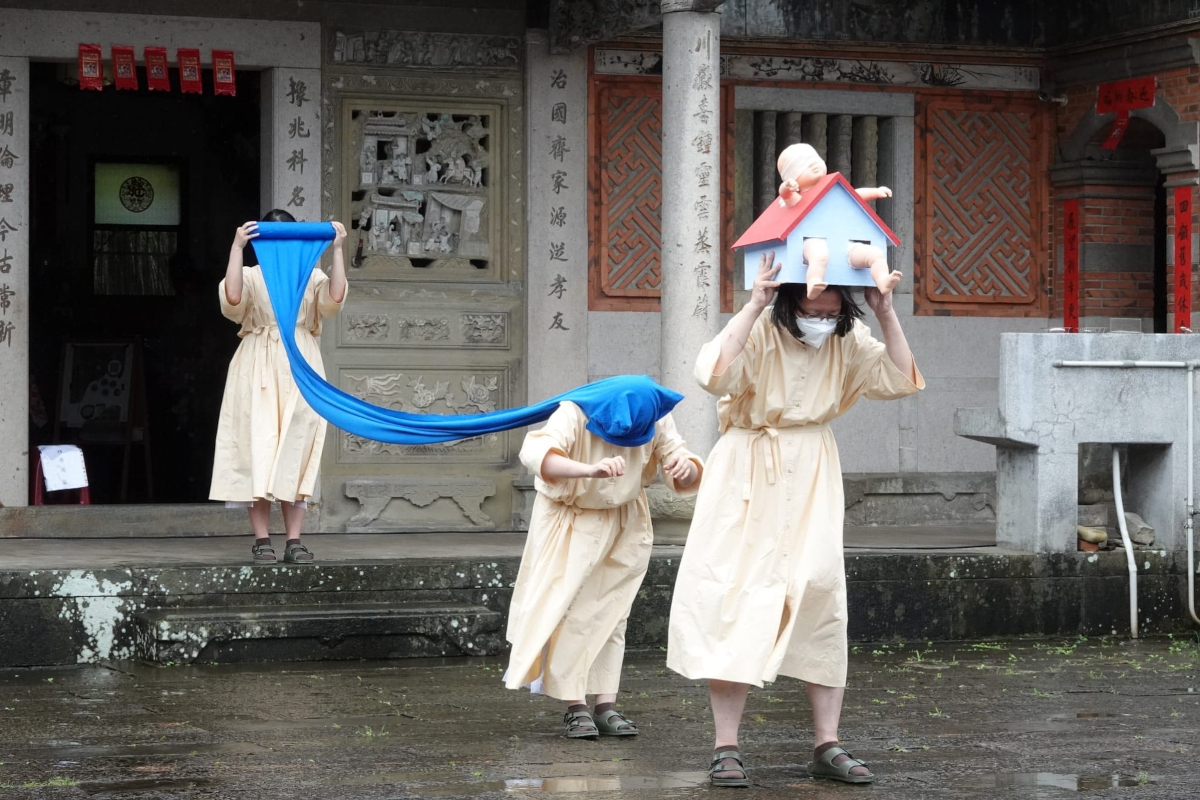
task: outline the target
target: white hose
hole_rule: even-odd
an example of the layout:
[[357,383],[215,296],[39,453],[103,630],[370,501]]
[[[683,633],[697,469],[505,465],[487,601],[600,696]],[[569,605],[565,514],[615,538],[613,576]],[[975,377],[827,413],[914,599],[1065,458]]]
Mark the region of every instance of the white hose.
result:
[[1195,362],[1188,365],[1187,411],[1188,419],[1188,440],[1187,445],[1188,453],[1187,504],[1185,526],[1186,533],[1188,584],[1188,604],[1190,616],[1199,625],[1200,619],[1197,615],[1195,604],[1195,577],[1196,573],[1194,565],[1194,455],[1193,451],[1194,425]]
[[1138,639],[1138,609],[1137,568],[1133,553],[1132,546],[1127,529],[1121,491],[1120,456],[1118,446],[1113,446],[1112,451],[1113,477],[1113,488],[1118,526],[1125,549],[1130,583],[1129,592],[1131,638]]

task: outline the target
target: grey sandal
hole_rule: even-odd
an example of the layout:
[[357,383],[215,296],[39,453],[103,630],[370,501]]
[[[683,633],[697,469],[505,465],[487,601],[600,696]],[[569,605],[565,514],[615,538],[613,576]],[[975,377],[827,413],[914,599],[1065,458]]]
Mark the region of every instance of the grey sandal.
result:
[[593,718],[601,736],[610,736],[621,737],[636,736],[639,732],[636,723],[617,710],[610,709]]
[[600,735],[599,730],[596,725],[591,712],[587,710],[569,711],[564,714],[564,722],[566,729],[566,737],[572,739],[598,739]]
[[278,562],[278,558],[270,543],[261,545],[256,543],[252,545],[253,563],[258,564],[274,564]]
[[[751,786],[751,784],[739,751],[735,749],[729,749],[714,753],[708,774],[711,785],[715,787],[722,787],[743,788]],[[741,774],[741,778],[717,777],[717,773],[736,772]],[[737,765],[721,765],[725,760],[732,760]]]
[[[867,784],[875,781],[875,775],[870,771],[869,766],[866,762],[856,758],[841,746],[836,745],[828,748],[807,765],[808,774],[813,777],[834,780],[851,784]],[[857,766],[868,770],[866,775],[855,775],[850,772]],[[846,755],[845,759],[839,763],[835,764],[836,759],[842,755]]]
[[302,544],[296,544],[288,545],[285,550],[284,562],[292,564],[310,564],[315,562],[315,555]]

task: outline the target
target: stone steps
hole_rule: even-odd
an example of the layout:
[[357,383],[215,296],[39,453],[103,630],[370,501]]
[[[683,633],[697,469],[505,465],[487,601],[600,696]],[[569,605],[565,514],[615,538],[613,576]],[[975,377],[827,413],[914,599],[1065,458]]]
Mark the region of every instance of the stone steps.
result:
[[135,655],[152,663],[173,664],[411,658],[498,654],[504,650],[504,615],[498,611],[466,603],[444,602],[408,602],[391,604],[291,605],[171,608],[141,611],[135,615]]

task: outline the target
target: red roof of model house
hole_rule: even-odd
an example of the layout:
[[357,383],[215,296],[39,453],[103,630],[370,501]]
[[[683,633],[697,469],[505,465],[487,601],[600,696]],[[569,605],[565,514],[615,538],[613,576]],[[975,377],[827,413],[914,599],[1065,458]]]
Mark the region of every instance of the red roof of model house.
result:
[[784,241],[787,237],[802,220],[836,184],[842,186],[858,204],[874,223],[879,227],[894,246],[900,246],[900,241],[892,231],[850,185],[841,174],[836,172],[827,174],[812,188],[802,193],[800,202],[791,207],[786,207],[776,198],[733,245],[734,249],[771,241]]

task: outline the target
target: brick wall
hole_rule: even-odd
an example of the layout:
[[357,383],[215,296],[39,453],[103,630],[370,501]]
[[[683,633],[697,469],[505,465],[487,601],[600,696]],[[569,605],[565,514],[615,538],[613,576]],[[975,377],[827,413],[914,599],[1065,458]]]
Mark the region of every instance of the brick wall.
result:
[[[1056,254],[1062,252],[1061,226],[1064,200],[1074,197],[1081,198],[1082,243],[1125,245],[1154,245],[1154,202],[1153,187],[1092,185],[1085,187],[1051,187],[1051,223]],[[1149,318],[1153,315],[1153,273],[1124,268],[1119,263],[1103,271],[1090,269],[1081,253],[1080,290],[1080,315],[1085,316]],[[1190,66],[1157,73],[1157,102],[1169,104],[1183,121],[1200,120],[1200,67]],[[1070,140],[1077,127],[1095,108],[1099,84],[1071,86],[1062,92],[1068,99],[1066,107],[1056,107],[1055,124],[1059,148]],[[1054,262],[1052,314],[1061,317],[1063,305],[1062,284],[1062,261],[1060,256]],[[1167,235],[1174,233],[1172,190],[1168,188],[1166,202]],[[1168,312],[1173,308],[1173,266],[1168,266]],[[1139,148],[1138,140],[1126,138],[1121,147]],[[1166,177],[1173,182],[1193,176],[1176,174]],[[1101,138],[1108,132],[1106,128],[1097,135]],[[1149,145],[1142,151],[1148,156]]]

